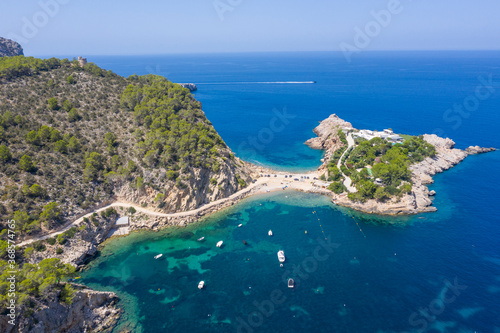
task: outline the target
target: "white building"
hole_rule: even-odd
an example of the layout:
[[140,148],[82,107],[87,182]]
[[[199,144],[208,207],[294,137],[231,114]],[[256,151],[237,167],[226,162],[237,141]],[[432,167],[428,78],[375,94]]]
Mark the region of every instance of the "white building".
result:
[[376,137],[379,137],[390,142],[395,143],[403,142],[404,138],[396,134],[394,134],[392,130],[388,129],[384,129],[383,132],[374,131],[368,130],[361,130],[357,132],[353,133],[353,137],[356,138],[361,138],[366,140],[370,140]]

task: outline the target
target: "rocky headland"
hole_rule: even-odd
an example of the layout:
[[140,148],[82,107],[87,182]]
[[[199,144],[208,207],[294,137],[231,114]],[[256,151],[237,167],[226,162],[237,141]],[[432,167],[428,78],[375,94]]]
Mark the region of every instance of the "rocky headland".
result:
[[1,37],[0,38],[0,57],[6,57],[24,55],[23,50],[23,49],[20,44],[12,40]]
[[[477,146],[472,146],[464,150],[455,148],[455,143],[452,139],[425,134],[423,139],[435,147],[436,153],[434,157],[427,157],[422,161],[410,166],[411,178],[413,184],[411,193],[404,195],[400,198],[394,198],[385,202],[380,202],[376,200],[368,200],[364,202],[357,202],[351,201],[345,192],[339,195],[332,193],[332,198],[336,204],[367,213],[386,215],[405,215],[437,211],[436,207],[432,206],[431,197],[435,195],[435,191],[429,191],[427,185],[434,183],[432,176],[449,169],[461,162],[469,155],[484,153],[496,150],[495,148],[484,148]],[[318,136],[305,142],[312,148],[325,150],[325,156],[322,166],[318,169],[324,173],[330,158],[335,151],[344,145],[337,134],[339,129],[352,129],[352,125],[334,114],[324,120],[313,131]]]

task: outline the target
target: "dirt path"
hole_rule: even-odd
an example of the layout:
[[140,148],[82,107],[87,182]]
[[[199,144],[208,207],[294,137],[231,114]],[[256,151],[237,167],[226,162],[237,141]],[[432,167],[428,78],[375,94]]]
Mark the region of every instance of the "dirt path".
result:
[[341,162],[344,156],[350,149],[350,148],[354,146],[355,142],[353,138],[351,132],[347,137],[348,147],[344,152],[340,158],[337,164],[337,166],[340,171],[345,178],[343,183],[346,188],[347,188],[348,192],[357,192],[356,188],[351,186],[352,181],[350,177],[344,174],[341,169]]
[[[314,178],[318,178],[318,173],[315,171],[307,173],[297,174],[281,172],[268,173],[260,177],[256,181],[256,182],[226,198],[220,199],[209,203],[193,210],[183,212],[171,213],[161,213],[132,203],[120,201],[115,202],[101,208],[95,210],[65,225],[60,229],[47,235],[39,236],[20,242],[17,246],[24,246],[36,241],[43,240],[54,237],[81,223],[84,218],[89,218],[95,213],[99,213],[109,208],[116,207],[132,207],[137,211],[151,216],[166,217],[186,217],[196,215],[213,207],[229,201],[237,202],[243,196],[249,192],[254,191],[251,195],[259,194],[281,190],[284,188],[308,192],[316,192],[318,187],[314,185]],[[310,177],[308,179],[300,177]],[[270,177],[266,177],[269,173]]]

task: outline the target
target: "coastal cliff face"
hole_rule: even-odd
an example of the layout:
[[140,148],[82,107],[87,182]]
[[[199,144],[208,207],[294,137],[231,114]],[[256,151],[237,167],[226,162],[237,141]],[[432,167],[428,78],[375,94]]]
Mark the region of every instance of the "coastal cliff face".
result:
[[337,131],[346,128],[353,128],[352,124],[340,118],[336,114],[332,114],[326,119],[320,122],[320,123],[313,131],[317,136],[306,141],[305,144],[314,149],[324,150],[325,154],[322,160],[323,163],[319,170],[323,170],[333,154],[333,153],[344,145],[340,140]]
[[79,285],[72,285],[78,289],[75,292],[72,304],[68,305],[55,301],[39,302],[36,306],[36,312],[28,313],[27,309],[23,308],[19,309],[16,326],[10,325],[7,321],[7,317],[3,315],[0,321],[0,331],[6,333],[70,333],[93,332],[102,332],[115,325],[119,317],[121,310],[117,308],[116,304],[118,297],[113,292],[100,292],[91,290]]
[[6,57],[24,55],[23,50],[23,49],[20,44],[12,40],[1,37],[0,38],[0,57]]
[[[176,186],[169,186],[168,190],[162,189],[162,192],[167,193],[164,199],[157,201],[157,196],[160,192],[147,185],[144,190],[137,190],[126,184],[116,189],[115,193],[117,200],[139,204],[152,210],[167,213],[183,212],[198,208],[213,201],[226,198],[244,187],[238,182],[238,178],[249,184],[256,175],[247,164],[243,162],[238,158],[234,158],[236,163],[231,163],[221,164],[219,171],[215,172],[211,170],[194,168],[188,171],[189,173],[184,180],[184,186],[180,188]],[[231,152],[229,149],[222,152],[228,159]]]
[[[373,214],[390,215],[404,215],[435,211],[438,209],[432,206],[432,202],[431,197],[436,194],[434,191],[429,191],[427,185],[434,183],[432,176],[449,169],[461,162],[469,155],[483,153],[495,150],[495,148],[483,148],[476,146],[467,148],[466,150],[456,149],[454,141],[448,138],[442,138],[435,135],[424,134],[423,136],[424,140],[434,146],[437,154],[433,157],[427,157],[422,161],[408,167],[411,172],[411,177],[413,184],[411,193],[403,195],[401,198],[394,198],[385,202],[380,202],[376,200],[368,200],[364,203],[351,201],[345,192],[339,195],[332,193],[330,194],[337,204],[360,211]],[[332,154],[342,146],[339,142],[337,134],[338,129],[345,127],[352,128],[351,124],[346,122],[335,115],[332,115],[323,121],[314,131],[319,137],[311,139],[305,143],[314,148],[326,150],[324,163],[318,170],[324,170]]]

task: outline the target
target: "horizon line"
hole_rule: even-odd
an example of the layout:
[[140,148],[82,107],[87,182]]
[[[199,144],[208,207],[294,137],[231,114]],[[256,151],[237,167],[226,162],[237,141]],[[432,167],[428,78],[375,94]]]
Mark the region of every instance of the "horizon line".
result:
[[[343,54],[343,51],[337,50],[310,50],[306,51],[246,51],[202,52],[183,52],[161,53],[133,53],[129,54],[109,53],[98,54],[76,53],[74,54],[78,54],[70,57],[76,57],[79,55],[83,55],[87,57],[98,56],[160,56],[183,55],[204,55],[243,54],[262,54],[295,53],[334,53]],[[498,49],[426,49],[404,50],[391,49],[383,50],[365,50],[359,53],[385,53],[383,52],[392,53],[425,52],[500,52],[500,48]],[[34,53],[31,55],[26,55],[24,56],[43,57],[68,57],[71,55],[40,53]]]

